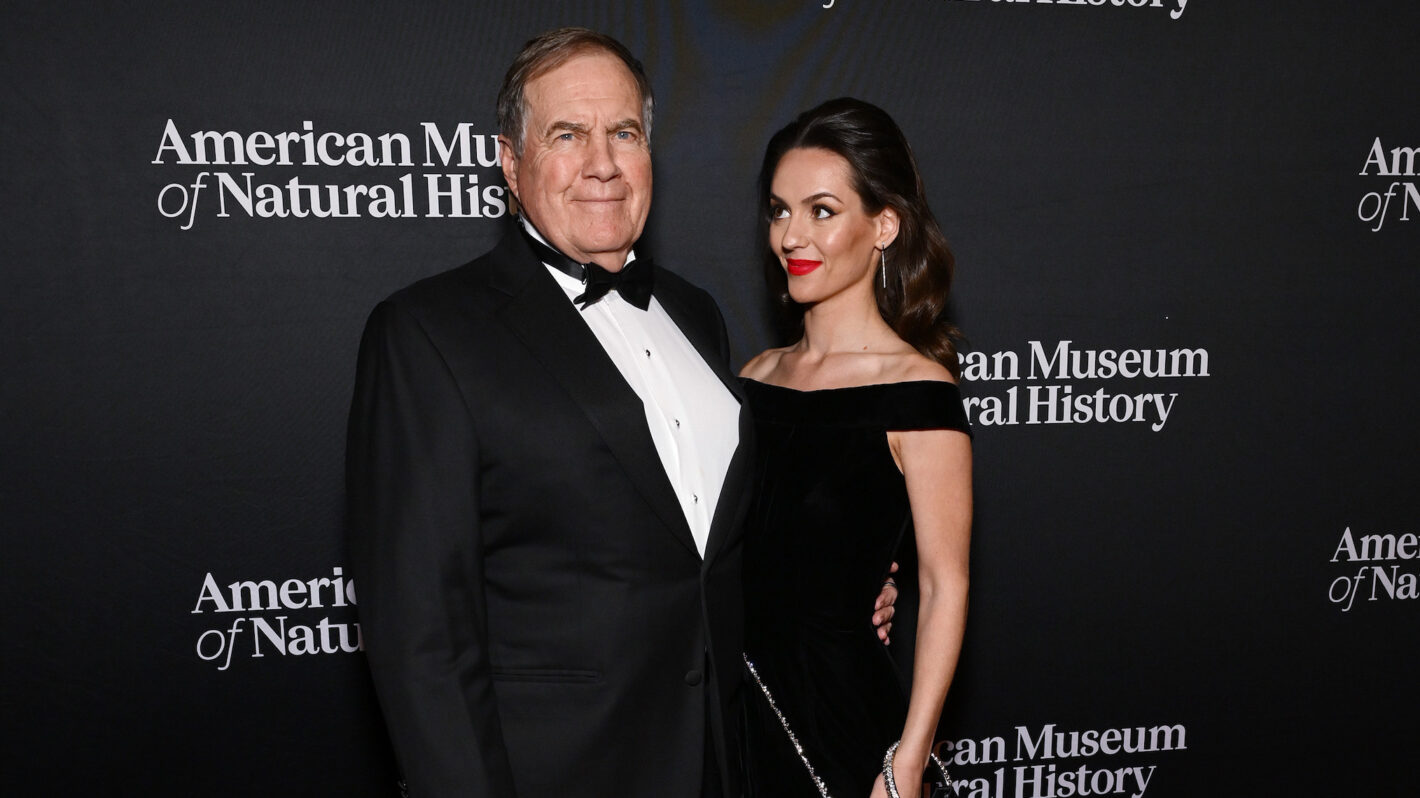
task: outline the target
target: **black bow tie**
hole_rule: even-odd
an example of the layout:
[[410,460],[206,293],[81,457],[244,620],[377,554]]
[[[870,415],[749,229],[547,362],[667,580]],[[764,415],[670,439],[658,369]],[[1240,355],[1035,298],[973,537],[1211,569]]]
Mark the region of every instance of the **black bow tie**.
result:
[[653,290],[655,266],[648,258],[639,258],[628,263],[618,272],[610,272],[595,263],[581,263],[539,240],[520,224],[521,231],[536,255],[545,263],[582,282],[585,288],[584,292],[572,300],[583,310],[603,298],[612,290],[618,291],[624,300],[642,310],[648,309]]

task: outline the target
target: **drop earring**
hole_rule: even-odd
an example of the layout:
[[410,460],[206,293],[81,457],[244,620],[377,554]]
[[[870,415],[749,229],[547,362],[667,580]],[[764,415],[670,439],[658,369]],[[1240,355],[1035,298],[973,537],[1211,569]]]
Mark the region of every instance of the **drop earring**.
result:
[[882,286],[885,290],[887,286],[886,277],[885,248],[879,248],[880,256],[880,261],[882,272]]

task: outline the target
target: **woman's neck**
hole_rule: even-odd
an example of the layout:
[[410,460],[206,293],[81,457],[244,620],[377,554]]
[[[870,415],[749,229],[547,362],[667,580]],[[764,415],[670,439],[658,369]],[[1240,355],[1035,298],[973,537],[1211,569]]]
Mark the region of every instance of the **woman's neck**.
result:
[[886,351],[896,343],[896,336],[880,314],[870,290],[867,294],[841,295],[809,307],[804,313],[804,334],[796,347],[809,361],[818,361],[832,354]]

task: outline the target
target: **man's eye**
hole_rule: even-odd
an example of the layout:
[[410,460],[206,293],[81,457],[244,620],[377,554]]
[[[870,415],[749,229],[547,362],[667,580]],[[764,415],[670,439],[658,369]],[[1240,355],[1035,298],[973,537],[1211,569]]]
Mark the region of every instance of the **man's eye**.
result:
[[627,141],[634,140],[636,136],[634,132],[629,130],[616,131],[616,139]]
[[570,141],[574,138],[574,134],[569,132],[565,132],[557,135],[557,140],[564,141]]

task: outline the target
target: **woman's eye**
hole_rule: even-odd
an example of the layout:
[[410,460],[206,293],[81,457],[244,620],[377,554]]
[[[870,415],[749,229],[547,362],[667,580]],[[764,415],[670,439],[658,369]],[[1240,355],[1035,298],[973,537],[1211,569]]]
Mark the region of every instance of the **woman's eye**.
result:
[[816,205],[813,209],[813,218],[818,219],[826,219],[834,215],[833,211],[826,207],[821,205]]
[[788,214],[787,208],[780,206],[774,206],[770,208],[771,215],[771,219],[777,220],[787,218]]

